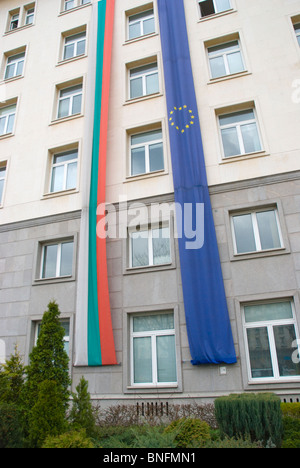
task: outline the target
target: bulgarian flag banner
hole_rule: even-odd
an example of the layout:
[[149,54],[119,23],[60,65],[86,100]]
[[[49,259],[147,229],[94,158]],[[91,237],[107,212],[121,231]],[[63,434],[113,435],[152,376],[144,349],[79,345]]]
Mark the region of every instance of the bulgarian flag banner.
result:
[[91,135],[92,145],[89,152],[91,154],[89,168],[89,174],[86,174],[88,183],[83,192],[88,195],[83,205],[80,234],[80,243],[78,277],[78,291],[75,334],[75,366],[100,366],[117,364],[112,327],[107,271],[106,242],[105,238],[97,236],[97,225],[101,218],[97,213],[97,208],[105,205],[106,167],[107,133],[109,98],[111,58],[115,0],[101,0],[93,4],[93,37],[91,43],[94,48],[90,50],[91,56],[95,56],[92,73],[93,77],[88,84],[88,89],[93,89],[94,93],[88,106],[94,119],[90,127],[94,129]]

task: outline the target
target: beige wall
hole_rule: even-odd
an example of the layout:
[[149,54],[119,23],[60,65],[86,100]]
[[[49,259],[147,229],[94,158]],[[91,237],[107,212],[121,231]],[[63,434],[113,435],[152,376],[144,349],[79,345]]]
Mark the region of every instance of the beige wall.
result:
[[[291,18],[300,14],[300,1],[260,0],[232,0],[232,12],[199,20],[198,1],[186,0],[185,5],[190,46],[209,183],[211,185],[297,170],[299,166],[299,103],[293,102],[294,84],[300,75],[300,49],[296,40]],[[88,101],[93,97],[92,84],[93,56],[91,50],[86,57],[59,65],[62,33],[86,24],[88,43],[91,39],[92,4],[60,15],[61,2],[57,0],[37,0],[35,22],[33,26],[5,34],[9,10],[23,5],[21,0],[2,0],[0,14],[2,80],[5,53],[26,45],[26,58],[23,78],[6,82],[5,87],[7,99],[18,97],[18,104],[14,135],[8,138],[0,138],[0,161],[9,161],[3,206],[0,210],[0,222],[4,223],[79,209],[82,207],[81,190],[86,184],[89,172],[88,162],[91,132],[90,125],[92,115]],[[108,139],[107,168],[107,201],[118,202],[121,195],[133,199],[173,192],[173,187],[163,69],[156,1],[154,5],[156,16],[156,34],[134,41],[126,41],[126,12],[150,3],[145,0],[116,0]],[[216,113],[246,102],[255,103],[263,149],[260,153],[223,161]],[[164,137],[165,172],[132,178],[128,177],[128,131],[157,123],[161,124]],[[75,142],[79,143],[79,161],[78,186],[74,193],[47,196],[47,175],[49,171],[49,149],[62,148]],[[239,35],[247,70],[239,76],[214,81],[210,80],[205,44],[214,44],[221,37],[235,37]],[[150,57],[157,57],[160,83],[160,94],[129,103],[127,90],[128,64],[141,61]],[[57,123],[53,122],[56,85],[82,77],[84,92],[82,117]]]

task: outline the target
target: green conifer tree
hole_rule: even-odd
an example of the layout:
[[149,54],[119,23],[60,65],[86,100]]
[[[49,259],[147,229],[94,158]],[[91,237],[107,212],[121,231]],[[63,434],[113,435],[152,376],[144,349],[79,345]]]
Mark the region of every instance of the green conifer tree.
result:
[[75,429],[79,429],[84,428],[88,436],[94,436],[96,427],[90,395],[88,391],[88,382],[82,376],[79,383],[76,387],[76,393],[72,393],[73,403],[71,411],[69,417],[71,423]]

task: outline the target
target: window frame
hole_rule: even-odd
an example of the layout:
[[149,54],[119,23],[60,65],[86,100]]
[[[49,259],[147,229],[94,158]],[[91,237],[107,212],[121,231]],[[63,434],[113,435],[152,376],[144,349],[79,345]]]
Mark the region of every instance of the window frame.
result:
[[200,3],[202,3],[209,0],[197,0],[199,12],[200,18],[200,19],[204,19],[214,17],[215,15],[224,14],[233,10],[232,1],[234,0],[229,0],[230,8],[225,10],[217,11],[218,8],[217,7],[216,0],[211,0],[213,4],[214,11],[215,12],[210,14],[202,16],[202,13]]
[[[143,131],[132,132],[129,136],[129,177],[134,177],[145,176],[165,171],[164,143],[162,127],[158,127],[151,129],[147,129]],[[144,147],[145,151],[145,171],[137,174],[132,174],[132,150],[142,147]],[[150,145],[156,145],[161,143],[162,149],[162,153],[163,167],[154,171],[150,171]],[[160,131],[161,133],[161,139],[154,139],[150,141],[142,143],[136,144],[132,144],[132,137],[153,132]]]
[[[236,158],[245,157],[249,155],[258,154],[264,152],[263,145],[262,137],[259,124],[256,110],[255,106],[250,106],[252,107],[247,107],[232,109],[225,112],[218,112],[217,116],[220,141],[222,152],[222,160],[225,161]],[[257,151],[246,152],[245,145],[242,134],[241,127],[245,125],[253,124],[255,123],[259,141],[260,149],[256,150]],[[238,140],[240,153],[239,154],[226,156],[225,148],[223,140],[222,131],[230,128],[235,128]],[[250,119],[228,124],[222,125],[221,124],[220,118],[224,117],[228,117],[231,115],[248,111],[253,111],[254,117]]]
[[[25,63],[26,51],[24,50],[17,53],[14,53],[6,56],[6,62],[4,74],[4,81],[11,80],[25,76],[24,75],[24,69]],[[7,77],[6,76],[8,69],[9,65],[10,66],[14,64],[14,71],[13,76]],[[17,74],[18,67],[21,62],[22,64],[22,69],[21,73]],[[16,59],[16,57],[21,57],[19,56],[23,56],[23,58],[20,58]],[[9,63],[10,61],[11,59],[11,63]]]
[[[151,225],[145,225],[139,226],[139,230],[137,227],[132,227],[128,229],[128,253],[129,259],[128,266],[130,270],[142,270],[147,269],[158,268],[172,265],[173,262],[172,257],[173,251],[172,253],[171,238],[171,232],[170,221],[164,221],[159,223],[155,223]],[[168,262],[165,262],[156,264],[154,263],[153,242],[153,231],[160,229],[165,229],[167,228],[169,232],[169,237],[163,237],[169,239],[169,253],[170,257]],[[141,265],[133,266],[133,262],[132,258],[133,252],[133,239],[131,235],[139,232],[147,232],[148,234],[147,238],[148,242],[148,261],[147,265]]]
[[299,48],[300,46],[300,21],[297,21],[297,22],[293,24],[293,26],[297,42],[298,42]]
[[[71,118],[73,117],[82,115],[83,97],[83,83],[82,81],[78,81],[78,82],[70,84],[71,83],[67,84],[66,83],[58,87],[57,106],[55,120],[59,121],[65,119]],[[59,116],[60,104],[63,100],[66,100],[69,99],[69,105],[68,114],[63,116]],[[72,113],[73,103],[74,97],[81,95],[81,106],[80,112]],[[81,91],[75,92],[70,95],[71,96],[61,97],[62,92],[69,90],[69,89],[79,87],[77,86],[81,86]]]
[[[56,152],[51,155],[51,164],[50,175],[49,190],[49,194],[56,194],[61,192],[72,191],[77,189],[78,181],[78,171],[79,155],[78,148],[73,148],[75,149],[71,149],[64,151]],[[59,190],[53,191],[51,190],[53,178],[53,169],[56,167],[60,167],[64,165],[63,187]],[[74,163],[76,161],[76,186],[69,188],[66,187],[68,174],[69,165]],[[77,153],[77,156],[72,159],[58,163],[54,163],[54,157],[59,156],[68,155],[66,154]]]
[[[10,112],[3,115],[6,117],[5,127],[5,132],[0,134],[0,138],[8,136],[13,135],[15,126],[16,115],[17,109],[17,102],[13,102],[8,105],[2,106],[0,108],[0,122],[3,117],[3,116],[1,113],[4,109],[14,107],[14,112]],[[8,127],[9,119],[11,116],[14,116],[12,128],[13,129],[9,132],[7,132]]]
[[[68,280],[74,276],[75,251],[75,239],[74,237],[75,236],[59,240],[47,241],[43,242],[41,245],[40,266],[38,280],[43,281]],[[50,246],[54,246],[55,244],[57,247],[56,261],[55,270],[55,276],[48,277],[43,275],[45,264],[45,252],[46,248]],[[62,263],[62,244],[72,243],[73,245],[72,266],[72,270],[70,274],[66,275],[60,275]]]
[[[128,67],[128,96],[130,101],[146,98],[150,96],[156,95],[160,93],[159,70],[157,58],[156,60],[149,62],[138,64]],[[138,96],[132,97],[131,94],[131,82],[138,78],[142,78],[142,94]],[[147,85],[146,81],[147,77],[152,75],[157,75],[157,90],[151,93],[147,93]],[[131,77],[131,74],[134,70],[138,70],[140,68],[152,67],[152,66],[156,65],[156,70],[147,72],[148,71],[142,72],[138,75],[134,77]]]
[[[64,325],[65,323],[66,325],[67,323],[69,331],[67,335],[66,332],[63,338],[64,345],[64,349],[70,358],[70,332],[71,322],[70,318],[62,318],[59,320],[65,331],[66,329]],[[36,346],[39,334],[42,321],[43,320],[39,320],[34,323],[35,328],[34,329],[34,346]]]
[[[152,8],[146,9],[142,11],[133,13],[129,13],[127,16],[127,39],[128,41],[132,41],[145,37],[149,36],[156,33],[155,15],[153,5]],[[130,37],[130,25],[134,23],[138,23],[140,24],[140,28],[141,34],[137,36],[133,37]],[[153,19],[154,26],[154,30],[152,32],[148,33],[144,33],[144,21],[150,20],[148,19]],[[135,21],[131,22],[130,19],[138,15],[143,15],[142,17]],[[148,13],[152,11],[152,15]]]
[[[241,44],[239,37],[233,38],[229,40],[212,45],[206,45],[209,66],[209,70],[210,80],[216,80],[241,74],[247,71],[245,64],[245,60],[243,54]],[[229,55],[234,52],[239,52],[243,66],[243,70],[236,72],[231,72],[229,67],[227,55]],[[214,77],[212,73],[211,59],[222,56],[225,69],[225,75],[216,76]],[[237,50],[235,51],[226,52],[220,53],[222,52],[217,53],[212,57],[210,57],[210,49],[216,47],[227,46],[233,42],[237,42]]]
[[[69,32],[63,35],[62,59],[63,63],[64,62],[78,58],[86,55],[87,41],[87,34],[86,29],[76,32]],[[71,57],[65,58],[66,50],[66,46],[73,44],[74,44],[74,53]],[[79,54],[78,51],[78,43],[83,41],[84,40],[85,43],[84,48],[84,52]],[[79,35],[84,36],[84,39],[70,40],[72,38]],[[67,44],[67,40],[71,41]]]
[[[61,13],[67,13],[74,10],[87,5],[91,5],[92,4],[91,0],[62,0],[61,7]],[[73,6],[69,7],[71,8],[66,8],[68,3],[72,3]]]
[[[175,316],[174,311],[173,311],[159,311],[155,312],[151,312],[135,314],[130,314],[129,321],[130,319],[130,386],[133,388],[159,388],[178,387],[178,382],[179,376],[177,359],[176,346]],[[158,382],[158,374],[157,351],[157,336],[174,336],[174,347],[176,375],[176,382]],[[151,351],[152,373],[152,382],[136,383],[134,381],[134,338],[144,338],[150,337],[151,341]],[[153,330],[137,332],[133,332],[133,320],[137,317],[158,315],[164,315],[173,313],[174,327],[169,329]]]
[[[7,161],[1,161],[0,164],[0,182],[3,181],[2,191],[0,193],[0,207],[3,207],[3,203],[4,197],[5,188],[7,177]],[[4,170],[4,175],[2,176],[1,174]]]
[[[263,254],[263,253],[280,251],[285,249],[284,240],[281,227],[278,210],[277,206],[265,206],[254,209],[244,210],[238,212],[234,212],[230,214],[230,220],[234,252],[234,256],[241,256],[255,254]],[[280,240],[280,247],[271,248],[267,249],[262,249],[261,241],[260,236],[257,218],[257,213],[266,212],[274,212],[279,240]],[[234,224],[234,217],[244,215],[251,215],[251,223],[253,231],[256,250],[252,251],[242,252],[238,252],[236,236]]]
[[[288,298],[286,299],[282,299],[259,301],[246,303],[242,305],[242,319],[244,342],[246,356],[247,374],[249,383],[275,383],[291,381],[300,381],[300,375],[292,376],[280,376],[278,357],[274,333],[274,327],[288,325],[293,325],[298,346],[298,351],[300,354],[300,346],[299,333],[295,310],[295,305],[293,299]],[[249,345],[247,331],[249,329],[267,328],[267,332],[270,354],[273,376],[263,377],[253,377],[251,365]],[[267,320],[252,322],[246,322],[245,315],[245,307],[254,305],[275,304],[285,303],[286,301],[291,305],[292,317],[283,319]]]

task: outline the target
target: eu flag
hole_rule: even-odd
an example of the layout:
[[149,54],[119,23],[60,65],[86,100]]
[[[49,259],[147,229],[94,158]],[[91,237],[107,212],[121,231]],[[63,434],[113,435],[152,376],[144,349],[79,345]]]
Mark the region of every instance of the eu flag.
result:
[[[187,330],[193,365],[226,363],[231,364],[236,362],[236,358],[226,299],[207,181],[202,141],[190,56],[183,0],[158,0],[158,7],[167,103],[171,152],[175,195],[175,201],[180,207],[183,216],[177,216],[179,239],[179,247],[181,271]],[[190,235],[195,232],[194,242]]]

